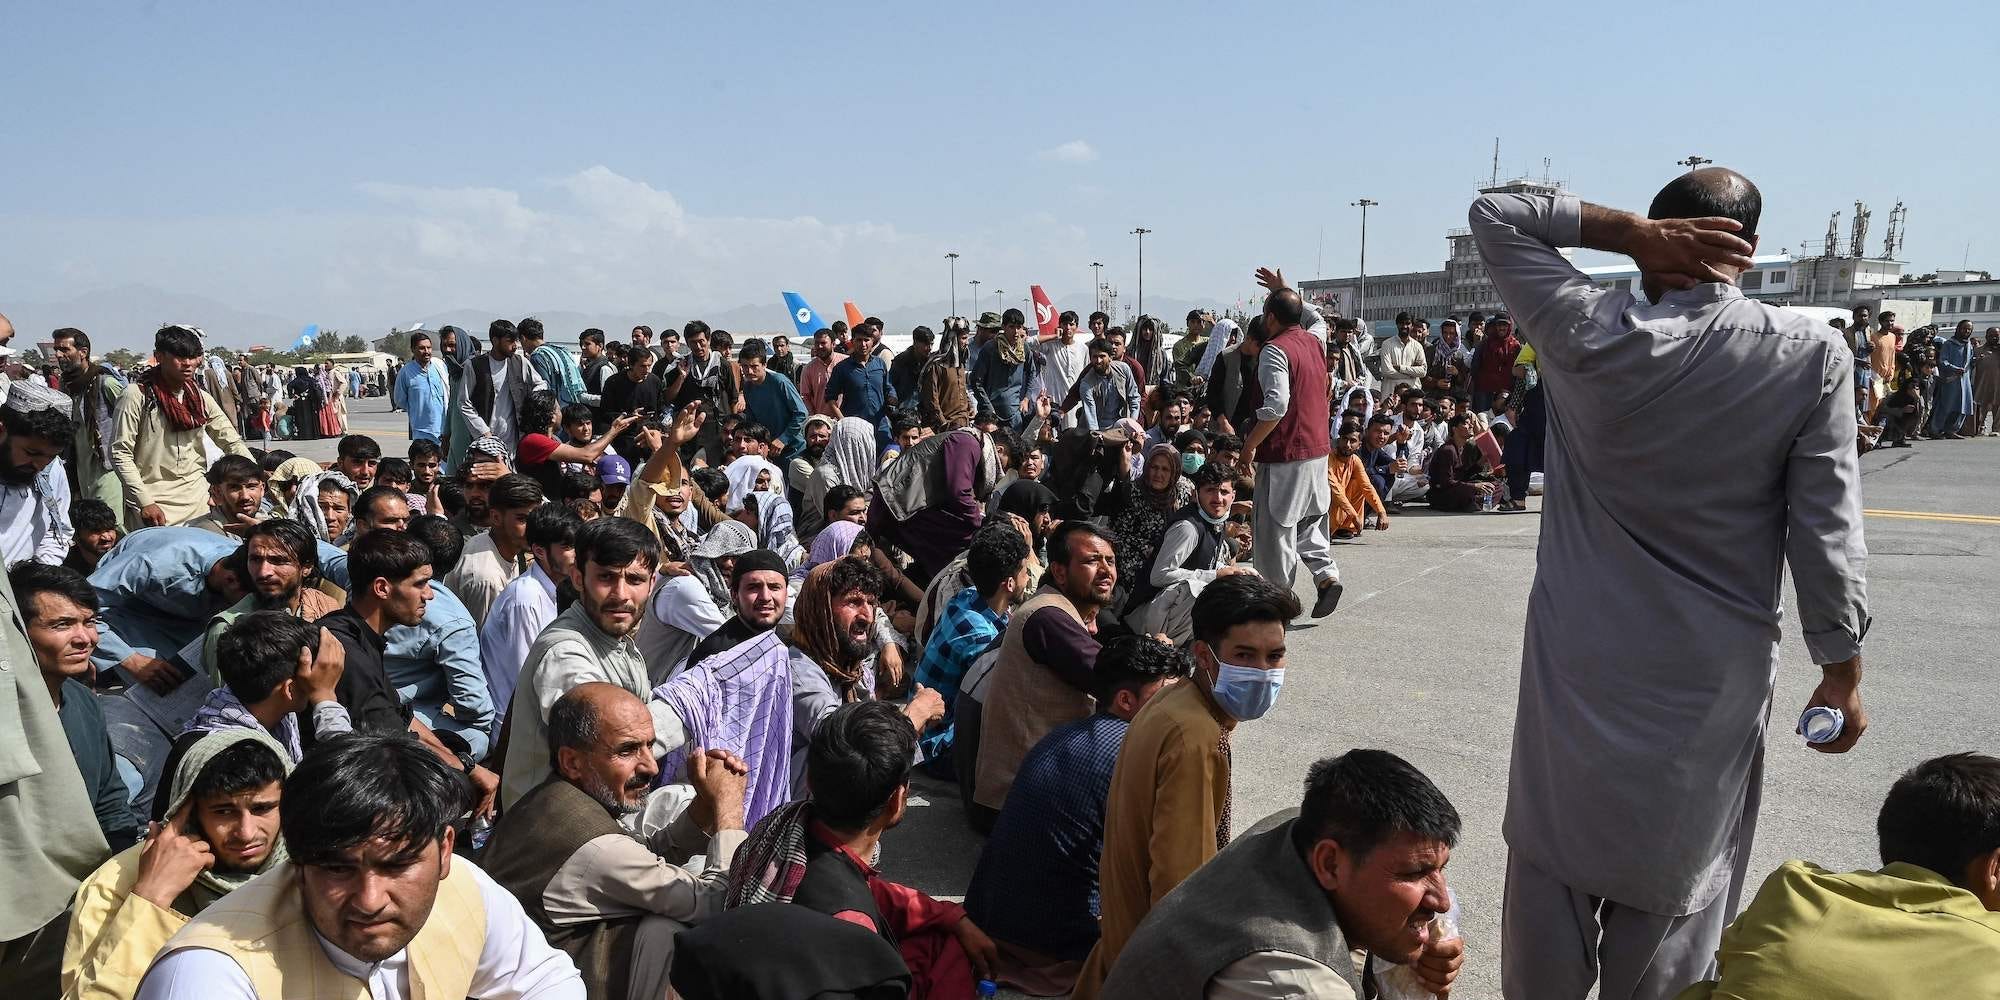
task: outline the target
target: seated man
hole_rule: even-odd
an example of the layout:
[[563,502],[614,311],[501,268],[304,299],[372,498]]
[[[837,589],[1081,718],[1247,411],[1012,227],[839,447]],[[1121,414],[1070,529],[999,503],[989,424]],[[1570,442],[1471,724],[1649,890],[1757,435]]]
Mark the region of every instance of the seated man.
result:
[[1099,996],[1103,983],[1140,920],[1167,893],[1210,859],[1229,841],[1233,734],[1239,723],[1262,718],[1275,704],[1286,667],[1286,628],[1302,611],[1292,590],[1250,573],[1219,579],[1204,589],[1193,610],[1194,680],[1162,694],[1128,730],[1109,790],[1100,883],[1101,936],[1079,974],[1073,998],[1085,1000]]
[[[1423,993],[1448,993],[1463,961],[1462,940],[1438,939],[1432,919],[1452,907],[1444,870],[1461,828],[1455,808],[1421,772],[1387,751],[1363,749],[1320,761],[1310,769],[1300,809],[1280,811],[1261,821],[1158,902],[1123,950],[1100,995],[1125,1000],[1170,996],[1215,998],[1301,996],[1322,1000],[1350,1000],[1379,995],[1375,978],[1382,963],[1406,967]],[[1353,951],[1368,955],[1363,969],[1356,971]]]
[[8,392],[0,403],[0,559],[12,566],[29,560],[50,565],[61,563],[70,551],[74,530],[69,518],[71,490],[61,455],[74,441],[69,397],[37,380],[20,382],[21,392]]
[[100,829],[113,852],[124,850],[138,838],[141,824],[130,803],[134,791],[122,777],[112,749],[103,712],[86,682],[91,673],[91,655],[97,643],[95,593],[84,578],[67,568],[30,562],[15,567],[11,575],[14,600],[21,613],[29,643],[66,738],[91,799]]
[[1930,759],[1906,772],[1890,789],[1876,821],[1883,869],[1839,874],[1802,861],[1786,862],[1766,881],[1750,905],[1722,934],[1717,980],[1689,987],[1679,1000],[1759,998],[1828,1000],[2000,996],[2000,759],[1970,752]]
[[785,560],[771,549],[758,548],[735,557],[729,575],[731,602],[734,614],[698,643],[688,656],[688,665],[694,665],[751,640],[775,627],[786,614],[789,595],[789,578]]
[[347,562],[350,584],[348,605],[322,618],[321,623],[343,648],[344,664],[335,692],[357,732],[411,732],[451,767],[463,771],[479,792],[477,810],[490,815],[500,782],[493,772],[478,765],[458,734],[448,733],[441,739],[401,696],[385,666],[387,643],[384,633],[392,626],[414,627],[422,622],[433,595],[431,551],[407,532],[374,531],[355,539]]
[[[638,522],[622,516],[591,521],[578,532],[576,550],[577,600],[546,626],[527,652],[510,707],[501,807],[510,808],[552,773],[554,768],[547,733],[549,715],[560,696],[580,684],[593,681],[609,682],[645,700],[653,686],[633,635],[657,569],[660,550],[655,536]],[[669,706],[655,701],[647,706],[655,725],[655,757],[685,742],[679,719]],[[641,818],[642,834],[657,828],[657,815]]]
[[753,828],[743,846],[729,889],[728,907],[772,901],[799,904],[874,931],[899,949],[912,973],[911,997],[971,997],[975,980],[989,977],[996,954],[994,943],[966,916],[963,907],[885,880],[868,859],[875,858],[882,835],[904,819],[917,738],[907,716],[893,704],[876,700],[843,705],[825,718],[813,733],[806,755],[805,777],[811,794],[770,814]]
[[478,622],[484,620],[492,602],[506,585],[521,574],[527,547],[525,532],[528,514],[544,502],[543,490],[535,480],[524,475],[510,473],[495,480],[487,491],[490,527],[466,541],[458,563],[443,580]]
[[106,502],[91,498],[80,498],[73,501],[69,515],[74,534],[63,564],[87,576],[94,572],[102,559],[117,543],[123,534],[117,516]]
[[1049,564],[1043,587],[1016,611],[1008,623],[984,699],[975,779],[966,806],[976,828],[989,829],[1027,752],[1057,726],[1090,716],[1094,708],[1094,664],[1099,651],[1098,614],[1111,600],[1117,579],[1116,551],[1112,541],[1088,521],[1064,522],[1048,540]]
[[[558,584],[569,584],[574,566],[576,534],[584,524],[580,517],[563,505],[545,504],[529,514],[525,538],[533,561],[524,574],[508,584],[496,598],[479,633],[479,650],[492,703],[498,708],[510,705],[522,662],[536,636],[558,614],[557,595]],[[505,720],[502,713],[495,727]]]
[[337,446],[337,456],[333,468],[347,476],[359,490],[364,492],[373,486],[382,453],[379,444],[372,438],[365,435],[347,434],[340,439]]
[[186,726],[186,732],[203,732],[231,728],[258,728],[284,746],[289,763],[296,764],[303,756],[306,739],[301,730],[300,718],[310,719],[313,742],[353,731],[351,718],[338,699],[337,684],[344,670],[344,648],[328,631],[283,611],[258,611],[239,617],[219,636],[216,646],[222,686],[211,693]]
[[999,642],[1014,607],[1026,596],[1031,571],[1028,544],[1012,522],[1001,519],[984,527],[974,537],[964,565],[973,582],[950,599],[931,632],[915,671],[916,682],[937,692],[946,708],[942,722],[921,739],[925,764],[936,776],[950,780],[955,774],[953,712],[962,678],[975,659]]
[[1190,673],[1187,654],[1145,636],[1124,636],[1107,643],[1096,663],[1097,709],[1091,717],[1056,728],[1028,754],[981,854],[965,898],[966,911],[995,940],[1000,955],[996,977],[1036,996],[1067,994],[1098,935],[1098,865],[1103,843],[1106,802],[1117,757],[1131,719],[1152,696]]
[[218,647],[221,636],[238,617],[260,610],[280,611],[311,623],[339,608],[340,603],[317,586],[322,570],[320,543],[302,522],[282,517],[267,519],[246,528],[243,547],[230,557],[230,568],[250,591],[239,602],[213,616],[204,634],[198,656],[183,652],[182,659],[192,666],[198,663],[208,680],[219,681]]
[[731,518],[718,523],[688,548],[685,563],[688,572],[663,578],[646,604],[647,610],[636,638],[654,681],[662,682],[680,672],[690,661],[695,647],[729,620],[731,606],[728,594],[737,559],[757,548],[755,530]]
[[1233,547],[1227,543],[1224,532],[1235,498],[1233,467],[1207,462],[1190,477],[1195,487],[1195,501],[1169,520],[1145,580],[1129,581],[1133,587],[1126,605],[1126,625],[1139,634],[1161,634],[1177,645],[1187,642],[1192,632],[1190,613],[1196,599],[1207,585],[1220,578],[1254,572],[1251,567],[1235,565]]
[[225,455],[215,461],[207,470],[206,477],[209,487],[209,512],[186,522],[186,526],[205,530],[227,536],[241,536],[248,527],[258,523],[270,476],[254,458],[238,455]]
[[262,730],[234,728],[192,735],[174,765],[162,800],[167,821],[151,824],[145,841],[116,854],[80,885],[74,902],[62,966],[63,996],[80,1000],[131,1000],[155,955],[191,917],[285,858],[278,836],[280,795],[292,763]]
[[[590,995],[608,1000],[664,998],[676,932],[721,911],[730,861],[742,841],[744,774],[740,761],[723,752],[696,752],[689,758],[694,801],[676,822],[642,842],[620,825],[618,818],[638,811],[659,772],[650,750],[655,738],[650,714],[642,700],[614,685],[591,681],[566,692],[551,709],[548,732],[556,771],[506,812],[480,859],[492,878],[519,898],[541,932],[576,961]],[[698,873],[682,867],[696,853],[706,860]]]
[[455,824],[471,804],[464,779],[407,734],[357,734],[313,750],[288,779],[280,805],[282,842],[288,857],[260,878],[205,909],[168,941],[138,987],[138,1000],[207,1000],[295,995],[300,983],[321,983],[330,995],[397,1000],[403,997],[517,997],[538,1000],[582,1000],[587,994],[570,958],[549,945],[512,895],[464,858],[454,857]]
[[1362,445],[1356,453],[1376,494],[1383,502],[1398,505],[1410,495],[1423,492],[1420,488],[1402,487],[1402,494],[1396,492],[1402,480],[1413,468],[1406,459],[1399,459],[1391,439],[1395,436],[1393,420],[1388,414],[1379,413],[1368,419],[1363,432]]
[[1373,514],[1376,530],[1387,530],[1390,522],[1387,510],[1359,456],[1362,434],[1358,424],[1350,422],[1343,425],[1333,441],[1328,470],[1333,509],[1329,516],[1333,538],[1353,538],[1363,529],[1367,518]]

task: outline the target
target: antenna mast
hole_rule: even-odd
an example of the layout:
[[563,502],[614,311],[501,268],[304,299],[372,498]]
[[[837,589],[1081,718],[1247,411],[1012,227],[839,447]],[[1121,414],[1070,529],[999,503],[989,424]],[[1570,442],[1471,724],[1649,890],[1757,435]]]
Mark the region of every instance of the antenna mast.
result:
[[1895,260],[1902,247],[1906,222],[1907,208],[1899,199],[1893,208],[1888,220],[1883,255],[1886,260]]
[[1838,210],[1831,214],[1823,245],[1822,256],[1828,259],[1838,256],[1838,228],[1841,214]]
[[1855,204],[1855,215],[1852,221],[1851,232],[1850,256],[1856,258],[1865,257],[1864,243],[1872,213],[1862,202],[1857,200]]

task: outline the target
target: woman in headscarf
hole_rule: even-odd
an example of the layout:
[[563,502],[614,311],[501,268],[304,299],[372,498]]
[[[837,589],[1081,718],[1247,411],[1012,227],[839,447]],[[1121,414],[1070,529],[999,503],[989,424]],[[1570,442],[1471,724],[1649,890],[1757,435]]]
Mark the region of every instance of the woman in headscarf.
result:
[[321,362],[317,378],[325,403],[321,406],[319,429],[322,437],[338,437],[344,435],[346,424],[346,412],[344,390],[344,380],[338,376],[330,362]]
[[1148,450],[1139,479],[1119,481],[1105,498],[1103,513],[1110,515],[1109,528],[1117,542],[1120,584],[1129,584],[1141,580],[1148,574],[1168,523],[1193,497],[1193,486],[1183,474],[1179,451],[1169,444],[1161,443]]
[[299,484],[305,479],[319,474],[324,471],[318,462],[302,457],[294,456],[279,463],[272,471],[260,516],[290,517]]
[[801,498],[802,509],[796,513],[806,534],[816,533],[824,522],[823,509],[826,495],[836,486],[848,485],[866,494],[872,489],[878,471],[875,428],[869,421],[854,417],[844,417],[835,424],[828,443]]
[[291,516],[308,526],[320,540],[343,547],[352,537],[354,507],[360,493],[356,484],[344,474],[337,471],[322,471],[301,480],[293,500]]
[[292,438],[296,440],[312,440],[320,437],[320,411],[323,405],[324,397],[318,381],[307,366],[297,366],[287,387],[291,400],[290,409]]
[[868,539],[862,526],[851,521],[839,520],[829,525],[816,535],[804,561],[791,575],[794,586],[802,585],[807,574],[819,565],[852,554],[867,554],[872,552],[872,540]]
[[167,794],[156,797],[162,819],[151,824],[147,837],[104,863],[79,887],[73,903],[61,967],[63,997],[113,998],[133,996],[153,959],[173,935],[210,905],[286,859],[278,808],[284,780],[292,768],[284,749],[261,729],[229,728],[187,734],[177,741],[167,763]]

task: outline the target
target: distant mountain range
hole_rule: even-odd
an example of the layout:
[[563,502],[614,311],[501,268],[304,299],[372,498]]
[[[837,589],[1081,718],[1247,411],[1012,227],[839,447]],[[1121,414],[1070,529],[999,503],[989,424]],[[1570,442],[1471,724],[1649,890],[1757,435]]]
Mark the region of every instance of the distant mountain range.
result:
[[[254,345],[289,347],[307,322],[373,340],[389,332],[390,326],[343,323],[331,317],[285,317],[240,309],[207,297],[170,292],[144,285],[123,285],[47,302],[0,302],[0,308],[20,331],[16,347],[28,347],[45,341],[52,330],[67,326],[86,330],[99,352],[121,347],[142,351],[150,349],[152,333],[165,323],[187,323],[203,328],[213,343],[239,350]],[[768,302],[691,315],[659,310],[630,313],[601,313],[555,309],[535,312],[556,338],[567,341],[584,329],[599,328],[615,339],[624,339],[633,325],[646,324],[657,330],[699,318],[738,337],[795,332],[784,305],[775,288]],[[886,309],[858,303],[866,314],[881,318],[892,333],[904,333],[918,324],[938,328],[951,303],[941,300]],[[497,314],[471,307],[437,312],[417,319],[428,330],[454,324],[480,336]],[[1147,300],[1147,311],[1179,327],[1186,313],[1193,308],[1220,310],[1225,304],[1214,300],[1185,300],[1166,297]],[[841,300],[816,299],[812,305],[828,323],[843,316]],[[1087,314],[1088,297],[1081,294],[1053,299],[1057,306]],[[963,299],[958,303],[961,314],[977,315]],[[1013,304],[1033,316],[1024,299]]]

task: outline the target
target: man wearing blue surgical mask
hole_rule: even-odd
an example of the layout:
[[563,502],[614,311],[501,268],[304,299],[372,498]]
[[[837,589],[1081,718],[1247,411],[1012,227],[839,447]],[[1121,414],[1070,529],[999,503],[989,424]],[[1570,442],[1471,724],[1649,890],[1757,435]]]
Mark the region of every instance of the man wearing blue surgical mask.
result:
[[1226,845],[1230,837],[1230,734],[1239,722],[1264,717],[1277,701],[1286,666],[1286,626],[1302,612],[1294,592],[1255,574],[1223,575],[1204,586],[1192,609],[1194,679],[1161,693],[1133,720],[1120,752],[1107,799],[1105,838],[1100,864],[1100,938],[1078,977],[1072,1000],[1094,1000],[1126,943],[1152,906]]

